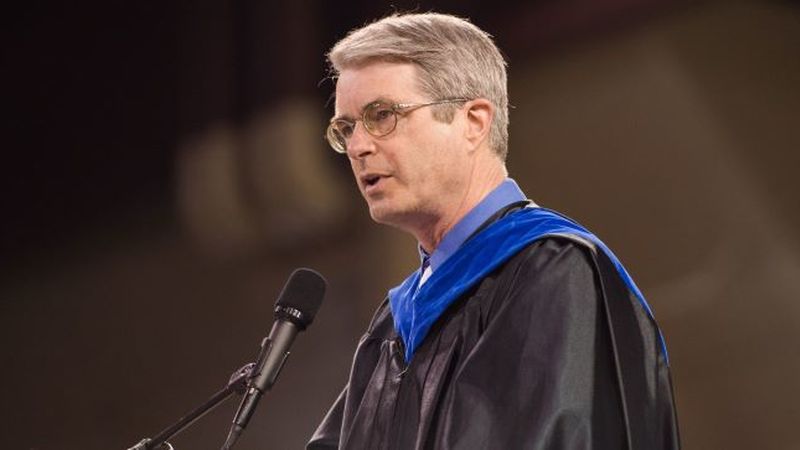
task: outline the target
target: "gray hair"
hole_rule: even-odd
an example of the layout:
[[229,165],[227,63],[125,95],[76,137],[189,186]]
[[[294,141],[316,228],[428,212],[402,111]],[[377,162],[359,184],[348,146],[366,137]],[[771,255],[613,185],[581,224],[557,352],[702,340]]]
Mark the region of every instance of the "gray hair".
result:
[[[414,64],[420,69],[418,79],[422,91],[434,100],[449,98],[485,98],[493,103],[495,110],[489,138],[490,147],[504,161],[508,150],[508,107],[506,62],[489,34],[464,19],[450,15],[434,13],[418,14],[394,14],[352,31],[335,45],[327,55],[334,78],[343,70],[376,61],[409,62]],[[435,113],[436,118],[445,122],[452,121],[455,110],[452,105],[441,105]]]

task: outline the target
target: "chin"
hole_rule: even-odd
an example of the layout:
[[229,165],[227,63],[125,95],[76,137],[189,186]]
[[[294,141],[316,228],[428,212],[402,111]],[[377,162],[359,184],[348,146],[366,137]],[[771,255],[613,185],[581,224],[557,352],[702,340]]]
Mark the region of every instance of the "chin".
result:
[[371,217],[373,221],[383,224],[391,224],[391,219],[392,214],[385,208],[379,207],[374,207],[370,206],[369,211]]
[[392,226],[396,226],[402,222],[403,213],[396,208],[394,208],[386,204],[369,204],[369,210],[372,220],[378,223]]

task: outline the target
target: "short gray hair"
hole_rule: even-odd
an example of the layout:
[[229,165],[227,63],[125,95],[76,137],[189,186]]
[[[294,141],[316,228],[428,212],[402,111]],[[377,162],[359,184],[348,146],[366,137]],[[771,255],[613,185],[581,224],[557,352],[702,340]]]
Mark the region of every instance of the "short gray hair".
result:
[[[495,111],[489,138],[489,145],[501,159],[505,160],[508,149],[508,106],[506,62],[489,34],[485,32],[465,19],[450,15],[434,13],[394,14],[352,31],[335,45],[327,55],[333,77],[337,76],[342,70],[367,64],[373,61],[410,62],[419,68],[419,81],[421,89],[434,100],[449,98],[486,98],[494,104]],[[448,122],[452,120],[454,112],[453,106],[443,105],[435,118]]]

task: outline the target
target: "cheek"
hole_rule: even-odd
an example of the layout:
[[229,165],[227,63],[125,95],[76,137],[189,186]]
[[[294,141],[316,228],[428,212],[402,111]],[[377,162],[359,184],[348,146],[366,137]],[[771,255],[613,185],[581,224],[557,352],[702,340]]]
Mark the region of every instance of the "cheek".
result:
[[463,170],[464,164],[463,158],[451,148],[438,148],[436,156],[427,162],[427,172],[430,176],[429,181],[430,186],[442,195],[449,195],[460,190],[465,175]]
[[358,176],[357,175],[359,166],[357,161],[351,160],[350,161],[351,172],[353,176],[353,180],[360,191],[362,189],[358,180]]

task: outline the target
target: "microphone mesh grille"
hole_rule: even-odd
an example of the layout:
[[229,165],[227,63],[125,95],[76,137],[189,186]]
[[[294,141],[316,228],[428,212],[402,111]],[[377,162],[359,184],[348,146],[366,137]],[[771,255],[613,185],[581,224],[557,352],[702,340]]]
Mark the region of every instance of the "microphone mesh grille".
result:
[[321,305],[327,285],[326,280],[317,272],[311,269],[305,268],[298,268],[291,274],[282,291],[276,303],[276,307],[288,307],[296,309],[302,313],[306,326],[312,322]]

